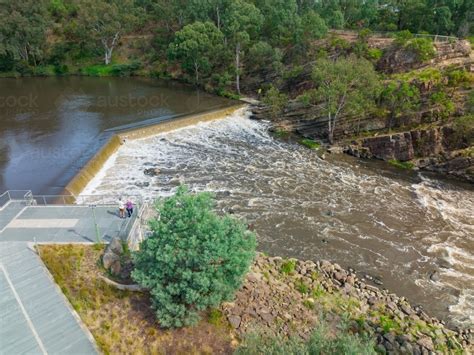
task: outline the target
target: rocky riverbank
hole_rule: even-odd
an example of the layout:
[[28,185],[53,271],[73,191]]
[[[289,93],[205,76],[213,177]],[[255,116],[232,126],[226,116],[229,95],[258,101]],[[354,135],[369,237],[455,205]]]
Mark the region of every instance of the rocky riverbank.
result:
[[259,254],[241,289],[237,293],[234,302],[223,304],[222,310],[231,325],[240,336],[252,331],[256,331],[282,336],[296,335],[306,339],[310,334],[312,329],[323,319],[330,324],[338,324],[343,320],[349,323],[350,328],[356,332],[369,334],[376,339],[377,349],[382,353],[398,354],[409,353],[417,354],[467,352],[473,351],[474,333],[473,329],[463,330],[451,330],[445,327],[443,322],[426,314],[421,307],[414,307],[404,298],[371,285],[369,281],[359,277],[354,270],[346,270],[336,264],[325,261],[317,262],[271,257]]

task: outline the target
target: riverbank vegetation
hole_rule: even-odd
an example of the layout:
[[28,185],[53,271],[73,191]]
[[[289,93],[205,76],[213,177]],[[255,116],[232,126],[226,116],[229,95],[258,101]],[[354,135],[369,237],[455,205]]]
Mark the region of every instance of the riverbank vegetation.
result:
[[[118,239],[113,239],[105,249],[99,245],[44,245],[38,247],[39,254],[59,286],[90,331],[103,353],[148,353],[160,349],[167,353],[236,353],[240,354],[322,352],[329,354],[370,354],[395,350],[405,353],[431,351],[458,353],[469,344],[466,334],[448,330],[437,319],[429,317],[421,308],[413,307],[404,299],[368,284],[355,274],[327,261],[316,262],[265,256],[255,252],[255,237],[242,223],[228,216],[218,216],[209,193],[191,194],[181,187],[177,194],[156,202],[161,215],[149,221],[152,235],[141,244],[140,250],[131,253],[122,247]],[[124,270],[141,284],[141,288],[122,282]]]
[[409,33],[425,33],[466,37],[473,33],[469,0],[441,3],[428,0],[418,0],[407,3],[392,0],[374,1],[349,1],[317,2],[290,0],[285,1],[213,0],[209,1],[133,0],[120,1],[114,0],[26,0],[21,2],[9,1],[3,2],[0,7],[0,16],[4,19],[0,24],[0,72],[4,75],[146,75],[183,80],[223,95],[258,90],[273,77],[289,78],[300,65],[304,65],[323,55],[326,50],[317,41],[327,37],[334,48],[341,53],[349,50],[345,39],[332,38],[328,31],[336,29],[351,29],[361,33],[361,40],[353,50],[371,60],[381,59],[382,51],[366,45],[370,31],[398,31],[396,46],[415,52],[421,60],[431,58],[433,50],[428,37],[414,37]]

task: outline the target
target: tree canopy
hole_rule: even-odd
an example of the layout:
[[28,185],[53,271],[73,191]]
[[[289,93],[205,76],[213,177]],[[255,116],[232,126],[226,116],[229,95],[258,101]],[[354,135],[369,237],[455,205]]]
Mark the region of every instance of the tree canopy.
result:
[[194,324],[199,320],[200,312],[209,307],[217,307],[221,302],[230,300],[239,287],[255,256],[256,239],[254,234],[248,231],[245,224],[228,216],[218,216],[214,211],[214,201],[209,193],[190,194],[185,187],[179,187],[175,196],[157,201],[156,208],[160,215],[159,219],[152,220],[150,223],[153,234],[142,242],[140,249],[135,255],[135,268],[132,275],[137,282],[149,289],[160,325],[166,327],[179,327]]

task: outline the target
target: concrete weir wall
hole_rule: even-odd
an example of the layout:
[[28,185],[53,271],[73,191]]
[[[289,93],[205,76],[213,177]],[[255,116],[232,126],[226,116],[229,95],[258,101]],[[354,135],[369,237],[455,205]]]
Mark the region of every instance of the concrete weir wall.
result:
[[65,193],[74,196],[78,196],[103,166],[104,164],[119,148],[126,140],[130,140],[148,137],[161,133],[170,131],[203,122],[222,119],[231,114],[236,110],[244,106],[244,104],[237,104],[229,107],[208,112],[186,116],[168,120],[152,125],[124,131],[114,134],[107,142],[89,161],[68,184],[65,188]]

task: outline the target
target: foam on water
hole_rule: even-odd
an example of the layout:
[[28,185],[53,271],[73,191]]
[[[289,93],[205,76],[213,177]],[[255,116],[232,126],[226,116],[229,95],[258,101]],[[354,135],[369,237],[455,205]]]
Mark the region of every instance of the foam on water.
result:
[[[219,208],[245,218],[254,225],[259,237],[259,248],[271,254],[309,259],[328,259],[383,279],[385,287],[406,297],[415,303],[423,304],[428,311],[445,319],[453,317],[458,324],[468,324],[473,315],[473,282],[465,282],[474,276],[474,210],[474,192],[449,183],[444,183],[421,176],[412,178],[347,158],[321,160],[309,149],[272,138],[265,123],[248,120],[248,112],[242,110],[223,120],[199,124],[149,138],[128,142],[113,156],[82,194],[99,195],[105,194],[140,195],[149,199],[170,194],[183,182],[195,191],[210,190],[216,193]],[[429,275],[435,270],[439,270],[441,280],[437,283],[430,282]],[[161,172],[152,178],[144,174],[146,168],[157,168]]]

